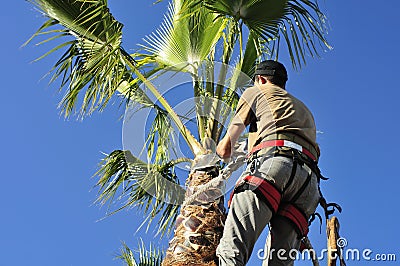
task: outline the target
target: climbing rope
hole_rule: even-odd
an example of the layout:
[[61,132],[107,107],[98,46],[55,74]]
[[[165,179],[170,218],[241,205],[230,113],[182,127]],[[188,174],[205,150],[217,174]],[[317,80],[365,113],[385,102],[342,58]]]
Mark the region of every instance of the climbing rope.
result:
[[238,169],[240,167],[246,162],[247,158],[245,155],[239,155],[239,156],[229,162],[227,165],[220,173],[216,178],[214,178],[205,184],[197,187],[197,191],[187,198],[186,198],[181,207],[183,208],[188,205],[196,201],[196,200],[201,194],[205,193],[211,189],[212,188],[217,188],[221,190],[221,196],[224,194],[221,189],[220,183],[224,181],[230,177],[232,173]]

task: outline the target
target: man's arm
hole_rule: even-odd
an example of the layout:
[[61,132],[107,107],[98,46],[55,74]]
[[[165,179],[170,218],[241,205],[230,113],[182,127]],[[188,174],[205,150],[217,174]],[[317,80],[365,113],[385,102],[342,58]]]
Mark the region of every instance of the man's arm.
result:
[[218,145],[217,144],[216,152],[221,158],[226,159],[230,157],[232,153],[232,148],[245,128],[245,124],[231,124],[228,129],[227,133],[224,138],[220,141]]
[[[255,100],[256,94],[253,87],[245,90],[239,100],[237,110],[232,122],[228,128],[227,132],[224,138],[221,140],[216,149],[216,152],[221,158],[226,159],[230,157],[232,153],[232,149],[240,136],[245,129],[246,126],[250,124],[250,122],[256,119],[252,107]],[[258,90],[255,91],[258,92]]]

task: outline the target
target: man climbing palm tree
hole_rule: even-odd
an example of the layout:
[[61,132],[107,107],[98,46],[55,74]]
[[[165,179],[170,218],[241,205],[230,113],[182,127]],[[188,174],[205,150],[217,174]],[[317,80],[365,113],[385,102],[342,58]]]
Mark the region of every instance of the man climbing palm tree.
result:
[[318,186],[319,172],[317,166],[319,154],[319,149],[316,143],[316,129],[314,119],[308,108],[299,100],[285,90],[287,75],[285,67],[279,62],[268,60],[260,63],[257,67],[255,74],[255,86],[247,89],[240,98],[235,117],[229,127],[226,135],[218,145],[217,152],[222,158],[229,158],[231,154],[231,148],[245,128],[250,124],[249,143],[250,158],[248,166],[236,185],[230,204],[230,208],[223,232],[223,236],[217,249],[220,265],[245,265],[249,259],[256,241],[267,224],[271,223],[271,230],[272,240],[268,265],[292,265],[296,254],[290,251],[300,249],[301,239],[308,233],[308,219],[314,212],[318,204],[320,196]]
[[[177,164],[206,155],[212,141],[218,144],[224,124],[230,117],[224,106],[236,106],[238,93],[248,82],[239,72],[252,77],[254,73],[254,60],[260,60],[267,53],[272,57],[278,57],[279,51],[287,48],[294,68],[301,67],[306,61],[305,55],[318,56],[318,43],[325,47],[331,49],[325,37],[325,17],[321,11],[316,0],[243,1],[239,0],[172,0],[164,22],[156,32],[147,38],[143,50],[130,55],[122,45],[122,25],[110,12],[107,0],[31,0],[48,18],[33,36],[49,36],[40,44],[67,37],[65,41],[44,54],[41,58],[63,48],[67,48],[52,70],[54,74],[50,81],[60,78],[62,87],[66,88],[65,95],[60,104],[62,111],[67,117],[76,114],[83,117],[97,110],[103,110],[114,95],[118,94],[126,101],[133,103],[141,110],[148,108],[151,127],[146,132],[145,143],[141,149],[148,156],[144,162],[127,150],[116,150],[106,157],[98,173],[99,203],[123,203],[119,210],[129,207],[142,208],[149,223],[158,219],[158,232],[164,235],[174,228],[174,224],[186,225],[185,230],[176,230],[164,260],[164,265],[208,265],[215,262],[215,248],[219,241],[225,216],[221,208],[208,209],[203,206],[186,204],[179,208],[184,193],[174,169]],[[183,120],[186,115],[178,114],[161,92],[152,82],[153,78],[160,76],[166,70],[187,73],[192,77],[193,91],[197,124],[197,131],[191,132]],[[175,127],[194,155],[177,158],[173,143]],[[192,173],[188,178],[188,188],[205,184],[214,176],[204,171],[203,175]],[[257,73],[266,75],[263,82],[261,76],[257,76],[257,83],[267,82],[267,77],[275,74]],[[265,149],[254,154],[254,159],[263,153]],[[254,118],[247,121],[254,129]],[[265,133],[269,131],[259,126],[259,132]],[[166,185],[171,183],[174,189],[166,189]],[[184,213],[185,222],[177,218]],[[77,113],[80,98],[82,105]],[[226,66],[233,66],[233,72]],[[257,225],[257,230],[265,227]],[[280,85],[271,79],[272,84]],[[249,37],[245,41],[246,31]]]

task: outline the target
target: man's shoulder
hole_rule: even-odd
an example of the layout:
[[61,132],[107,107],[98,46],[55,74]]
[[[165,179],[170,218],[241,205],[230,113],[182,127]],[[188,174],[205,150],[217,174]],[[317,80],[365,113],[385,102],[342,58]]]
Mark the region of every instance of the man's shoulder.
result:
[[255,99],[257,96],[257,95],[261,93],[260,88],[256,86],[251,86],[253,87],[247,87],[249,88],[245,89],[241,96],[242,100],[244,100],[248,102]]
[[254,86],[249,87],[245,89],[242,95],[254,93],[258,93],[260,90],[260,88],[259,87],[254,85]]
[[242,100],[243,100],[249,103],[252,103],[258,99],[263,99],[263,100],[268,102],[285,101],[295,101],[289,93],[284,89],[278,86],[271,84],[265,84],[263,85],[259,85],[250,87],[245,90],[241,96]]
[[259,94],[273,94],[278,92],[282,93],[286,93],[287,92],[283,89],[275,85],[266,84],[264,85],[255,85],[250,87],[246,89],[242,95]]

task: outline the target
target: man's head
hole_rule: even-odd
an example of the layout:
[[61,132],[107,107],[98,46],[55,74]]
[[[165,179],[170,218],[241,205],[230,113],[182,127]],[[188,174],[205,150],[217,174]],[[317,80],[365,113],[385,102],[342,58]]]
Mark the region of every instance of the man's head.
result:
[[267,83],[267,81],[282,88],[285,88],[286,81],[288,80],[288,77],[286,69],[283,64],[273,60],[265,60],[258,64],[255,71],[255,81],[260,83],[262,84]]

